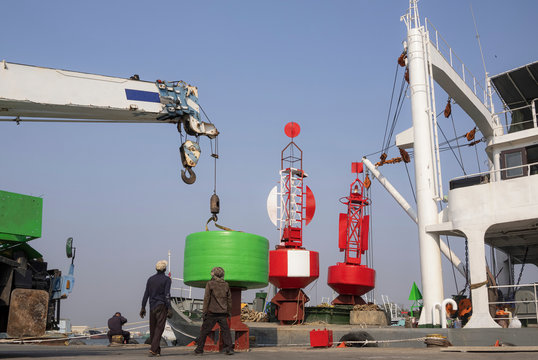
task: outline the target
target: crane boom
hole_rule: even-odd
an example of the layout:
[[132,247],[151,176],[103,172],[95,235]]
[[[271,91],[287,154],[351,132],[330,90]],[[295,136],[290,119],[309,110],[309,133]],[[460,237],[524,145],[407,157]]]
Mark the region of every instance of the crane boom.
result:
[[[215,126],[201,120],[197,88],[182,81],[169,82],[160,80],[154,82],[140,81],[137,74],[129,79],[57,69],[11,63],[4,61],[0,62],[0,121],[60,121],[89,122],[162,123],[178,124],[178,132],[182,126],[187,134],[198,137],[203,135],[213,139],[219,134]],[[195,178],[191,168],[196,165],[200,152],[198,144],[187,140],[181,147],[182,163],[191,176],[190,180],[182,173],[183,180],[188,183],[193,183]]]

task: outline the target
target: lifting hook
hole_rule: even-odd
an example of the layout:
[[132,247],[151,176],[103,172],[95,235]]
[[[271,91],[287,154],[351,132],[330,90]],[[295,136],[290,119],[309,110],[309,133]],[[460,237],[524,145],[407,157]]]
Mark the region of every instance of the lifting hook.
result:
[[[185,166],[185,170],[181,170],[181,177],[183,181],[187,184],[193,184],[196,180],[196,175],[190,166]],[[189,175],[187,178],[186,173],[187,171]]]

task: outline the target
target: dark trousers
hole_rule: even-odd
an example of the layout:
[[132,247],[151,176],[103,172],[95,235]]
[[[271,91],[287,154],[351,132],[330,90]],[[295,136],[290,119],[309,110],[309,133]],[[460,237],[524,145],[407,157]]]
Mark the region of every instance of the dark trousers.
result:
[[109,343],[112,343],[112,336],[117,335],[122,335],[124,338],[124,343],[129,343],[130,336],[130,332],[126,331],[115,331],[109,330],[107,334],[108,335]]
[[199,353],[203,352],[207,336],[208,336],[217,322],[221,329],[221,334],[224,346],[224,351],[229,351],[233,350],[231,335],[227,320],[227,314],[206,314],[204,318],[201,329],[201,333],[197,340],[197,347],[195,352]]
[[150,333],[150,340],[151,346],[150,350],[154,353],[160,354],[161,351],[160,344],[161,339],[166,323],[168,308],[163,304],[158,304],[154,309],[150,309],[150,317],[149,321]]

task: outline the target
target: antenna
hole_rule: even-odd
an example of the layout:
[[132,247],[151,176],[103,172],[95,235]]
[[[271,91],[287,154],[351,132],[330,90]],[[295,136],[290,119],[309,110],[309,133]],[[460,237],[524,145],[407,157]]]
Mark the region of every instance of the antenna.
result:
[[[487,71],[480,39],[476,22],[472,6],[472,4],[470,4],[470,8],[475,28],[476,36],[478,43],[481,55],[481,57],[485,74],[485,84],[487,91],[487,96],[489,99],[490,104],[489,105],[489,109],[493,114],[494,112],[494,107],[492,98],[491,83],[489,79],[489,75]],[[496,117],[494,117],[494,121],[498,124],[498,121]]]
[[481,55],[483,65],[486,79],[488,78],[488,73],[486,67],[483,53],[479,35],[475,18],[472,6],[472,4],[470,4],[470,8],[472,16],[476,34],[476,36],[478,43]]

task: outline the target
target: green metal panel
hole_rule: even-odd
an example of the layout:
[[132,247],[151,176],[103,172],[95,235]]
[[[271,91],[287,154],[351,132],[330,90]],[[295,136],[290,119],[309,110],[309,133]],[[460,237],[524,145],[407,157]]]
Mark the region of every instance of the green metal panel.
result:
[[43,200],[42,198],[19,194],[0,190],[0,240],[4,240],[16,242],[23,242],[41,237],[42,227],[42,210]]
[[267,286],[268,280],[268,240],[261,236],[242,232],[230,231],[209,231],[190,234],[186,237],[184,256],[184,281],[186,285],[204,288],[206,283],[210,278],[210,273],[212,268],[219,266],[225,270],[225,280],[233,287],[240,287],[246,289],[261,288]]
[[311,323],[321,321],[330,324],[344,324],[349,325],[350,321],[350,312],[353,308],[353,306],[345,305],[340,305],[333,307],[305,307],[305,322]]

